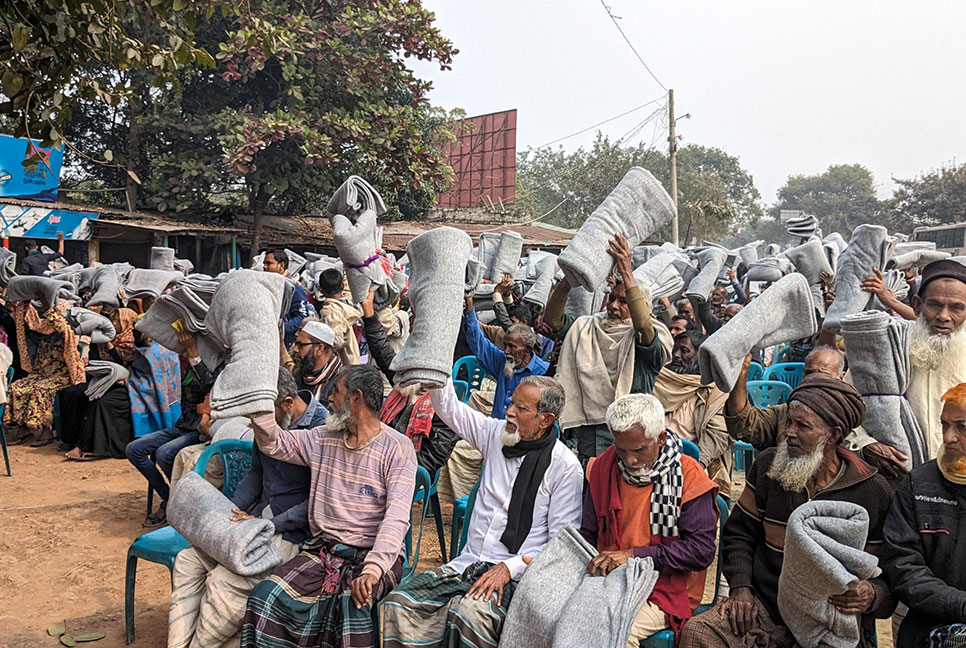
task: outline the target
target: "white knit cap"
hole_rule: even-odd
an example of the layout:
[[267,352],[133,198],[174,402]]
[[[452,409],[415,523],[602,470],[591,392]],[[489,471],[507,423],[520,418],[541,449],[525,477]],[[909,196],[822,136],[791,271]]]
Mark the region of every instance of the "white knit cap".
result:
[[302,326],[302,331],[314,339],[322,342],[330,346],[334,346],[335,338],[335,332],[331,327],[323,322],[314,320],[306,323]]

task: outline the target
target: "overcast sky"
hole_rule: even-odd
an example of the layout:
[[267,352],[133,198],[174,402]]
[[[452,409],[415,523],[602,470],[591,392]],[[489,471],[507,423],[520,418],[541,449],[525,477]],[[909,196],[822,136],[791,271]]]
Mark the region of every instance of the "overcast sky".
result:
[[[808,2],[720,0],[682,1],[606,0],[622,28],[662,84],[675,90],[677,115],[691,113],[691,119],[677,121],[683,142],[720,147],[738,157],[769,205],[789,174],[818,174],[834,163],[862,163],[873,171],[881,195],[891,194],[891,177],[910,177],[955,159],[966,160],[966,1],[927,2],[814,0]],[[549,142],[667,94],[635,57],[598,0],[423,0],[425,6],[436,13],[438,27],[461,50],[449,72],[417,64],[419,75],[434,82],[432,101],[447,108],[462,107],[471,115],[518,108],[517,151]],[[614,140],[632,130],[658,103],[599,127]],[[649,124],[634,138],[666,146],[666,138]],[[560,142],[568,151],[593,141],[594,131]]]

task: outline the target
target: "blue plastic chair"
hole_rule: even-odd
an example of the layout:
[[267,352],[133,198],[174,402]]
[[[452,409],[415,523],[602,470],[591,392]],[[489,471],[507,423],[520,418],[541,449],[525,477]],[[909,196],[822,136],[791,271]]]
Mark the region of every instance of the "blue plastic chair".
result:
[[453,380],[454,390],[457,396],[458,400],[464,402],[468,399],[469,393],[469,386],[466,381],[460,380]]
[[[478,480],[466,497],[466,506],[462,520],[462,525],[459,534],[459,542],[453,544],[454,550],[451,555],[451,560],[460,554],[467,541],[469,524],[471,519],[475,502],[480,485]],[[454,515],[454,538],[458,524]]]
[[689,440],[681,438],[682,446],[682,453],[691,457],[696,460],[700,460],[700,453],[697,445]]
[[[717,562],[713,600],[709,603],[700,605],[694,612],[694,616],[701,614],[715,605],[719,600],[722,567],[721,542],[721,536],[729,515],[728,502],[720,495],[715,498],[719,514],[719,534]],[[639,642],[640,648],[674,648],[674,633],[670,630],[663,630]]]
[[774,364],[765,370],[762,379],[767,380],[781,381],[786,383],[793,389],[797,387],[802,381],[804,376],[804,363],[798,362],[781,362],[783,363]]
[[467,372],[467,388],[462,402],[466,402],[473,391],[480,389],[483,380],[487,374],[486,370],[481,366],[476,357],[471,355],[462,357],[454,364],[452,372],[452,377],[454,381],[458,379],[460,369],[465,367]]
[[744,472],[750,467],[758,453],[758,451],[751,444],[741,441],[736,441],[732,446],[733,463],[732,466],[732,475],[734,469]]
[[[127,556],[125,583],[125,604],[126,644],[131,644],[135,640],[134,619],[134,602],[137,562],[142,559],[164,565],[172,572],[177,554],[190,546],[189,542],[169,525],[141,535],[131,544]],[[222,491],[226,496],[230,497],[249,469],[253,452],[253,442],[234,439],[229,439],[212,444],[200,455],[194,470],[198,474],[204,476],[210,459],[216,454],[220,455],[224,472]]]
[[[8,476],[12,476],[8,453],[7,443],[6,439],[5,430],[2,422],[6,403],[0,403],[0,443],[2,443],[2,450],[7,473]],[[12,381],[14,373],[14,369],[11,365],[6,374],[8,388]]]
[[754,361],[750,363],[749,368],[747,374],[747,381],[761,380],[763,375],[764,370],[763,366],[759,363]]
[[417,472],[423,475],[430,484],[428,491],[428,500],[423,493],[418,491],[414,496],[414,503],[420,501],[424,501],[424,517],[426,507],[431,510],[434,518],[441,551],[441,557],[445,558],[446,554],[445,529],[442,517],[440,502],[436,488],[440,473],[438,469],[431,480],[428,472],[423,466],[417,466]]
[[786,402],[788,396],[792,390],[788,384],[782,381],[766,380],[750,381],[747,384],[747,392],[752,405],[759,407],[768,407]]
[[790,348],[790,344],[786,344],[782,345],[776,345],[775,350],[772,357],[772,365],[782,363]]
[[[412,546],[412,531],[414,527],[412,507],[410,513],[410,527],[405,537],[405,543],[406,555],[403,570],[402,582],[411,577],[417,566],[420,552],[422,535],[428,507],[423,505],[418,527],[415,551]],[[413,496],[413,504],[420,501],[425,501],[430,494],[433,483],[427,470],[419,465],[417,471],[415,488]]]

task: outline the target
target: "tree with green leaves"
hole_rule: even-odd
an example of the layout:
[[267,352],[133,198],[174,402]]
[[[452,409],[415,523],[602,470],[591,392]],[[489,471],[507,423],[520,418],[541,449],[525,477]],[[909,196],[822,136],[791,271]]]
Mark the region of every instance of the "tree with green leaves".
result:
[[791,175],[778,193],[778,202],[771,210],[773,218],[777,220],[780,210],[802,210],[809,214],[816,216],[824,233],[839,232],[848,239],[853,229],[860,224],[877,222],[883,214],[883,207],[876,194],[874,178],[870,170],[859,164],[830,165],[825,172],[815,175]]
[[897,186],[889,206],[890,218],[895,227],[911,232],[912,227],[949,223],[966,222],[966,164],[950,163],[910,179],[893,179]]

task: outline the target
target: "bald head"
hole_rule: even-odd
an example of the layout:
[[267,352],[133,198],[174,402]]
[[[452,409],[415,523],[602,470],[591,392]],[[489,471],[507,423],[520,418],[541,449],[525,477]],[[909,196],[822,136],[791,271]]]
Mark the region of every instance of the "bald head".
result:
[[839,350],[829,346],[821,346],[816,348],[807,355],[805,359],[804,375],[809,375],[815,373],[821,373],[842,380],[845,374],[845,355]]

